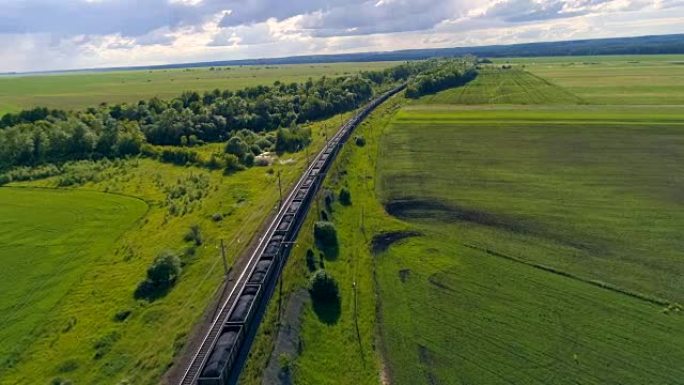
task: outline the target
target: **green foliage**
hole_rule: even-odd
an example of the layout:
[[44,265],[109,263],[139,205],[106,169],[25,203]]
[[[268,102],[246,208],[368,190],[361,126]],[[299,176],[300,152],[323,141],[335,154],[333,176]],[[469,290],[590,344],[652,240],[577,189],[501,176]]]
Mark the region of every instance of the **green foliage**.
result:
[[95,354],[93,358],[96,360],[103,358],[112,348],[115,343],[120,339],[121,335],[117,331],[113,331],[98,339],[94,344],[93,347],[95,350]]
[[351,194],[348,188],[344,187],[340,190],[339,195],[339,200],[341,204],[346,206],[351,205]]
[[[279,84],[271,87],[263,85],[245,88],[235,92],[215,90],[202,96],[195,92],[185,92],[172,100],[161,100],[155,97],[132,104],[103,105],[76,112],[50,111],[42,107],[3,117],[0,133],[0,170],[17,166],[34,165],[67,160],[94,159],[101,157],[123,157],[141,153],[147,144],[193,146],[205,142],[218,142],[229,136],[233,127],[244,128],[239,135],[230,139],[225,151],[242,159],[251,149],[255,132],[273,131],[279,128],[322,119],[357,108],[373,96],[373,83],[369,77],[386,79],[390,82],[403,79],[428,67],[425,63],[402,64],[403,71],[384,70],[382,74],[402,76],[374,76],[369,73],[311,80],[304,83]],[[277,150],[291,152],[300,149],[310,141],[308,134],[298,129],[278,131]],[[197,163],[196,154],[185,149],[164,149],[160,157],[163,161],[181,165]],[[263,142],[253,148],[255,153],[266,147],[267,143]]]
[[313,300],[319,302],[327,302],[339,300],[339,290],[337,282],[329,273],[322,269],[320,269],[313,273],[309,281],[309,291]]
[[275,147],[275,150],[279,153],[300,151],[311,142],[311,133],[309,129],[298,127],[292,128],[281,128],[277,131]]
[[240,159],[244,157],[249,150],[249,146],[243,141],[243,139],[238,136],[234,136],[227,141],[225,148],[225,153],[233,155]]
[[224,174],[228,175],[238,171],[244,170],[245,168],[240,162],[237,156],[230,154],[225,154],[224,159],[225,166],[224,167]]
[[473,63],[461,60],[450,60],[436,65],[434,69],[419,74],[407,87],[405,93],[408,98],[416,99],[424,95],[432,94],[450,88],[461,86],[469,82],[477,76],[477,72],[473,66]]
[[135,298],[153,301],[167,294],[171,287],[175,284],[181,273],[181,260],[176,254],[167,250],[160,253],[155,259],[153,263],[147,270],[147,278],[139,284],[134,294]]
[[314,251],[310,248],[308,248],[306,252],[306,264],[309,271],[310,272],[311,272],[315,271],[317,267],[316,265],[316,261]]
[[366,145],[366,142],[365,138],[361,135],[357,135],[355,138],[355,144],[360,147],[362,147]]
[[203,242],[203,238],[200,227],[200,226],[196,224],[191,226],[189,230],[186,234],[184,238],[185,242],[193,242],[196,246],[200,246]]
[[337,232],[334,224],[330,222],[324,221],[317,221],[314,226],[314,237],[316,241],[323,247],[331,247],[336,246],[338,242],[337,237]]

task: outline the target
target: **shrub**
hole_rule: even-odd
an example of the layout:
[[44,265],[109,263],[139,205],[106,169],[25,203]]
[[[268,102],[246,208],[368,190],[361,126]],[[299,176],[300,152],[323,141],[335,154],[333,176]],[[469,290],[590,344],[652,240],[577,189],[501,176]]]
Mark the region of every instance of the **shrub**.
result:
[[360,135],[358,136],[356,136],[355,141],[356,145],[360,147],[362,147],[366,145],[366,141],[364,137]]
[[134,294],[135,298],[146,299],[152,301],[166,294],[176,281],[182,271],[180,258],[169,251],[164,251],[158,255],[153,263],[147,270],[147,278],[139,284]]
[[278,361],[280,366],[280,370],[284,373],[289,373],[290,369],[291,369],[292,361],[291,357],[286,353],[281,353],[278,357]]
[[238,136],[233,136],[227,141],[225,148],[225,153],[234,155],[238,158],[242,158],[249,150],[249,146]]
[[317,221],[314,226],[314,237],[317,242],[321,245],[325,247],[329,247],[337,245],[337,236],[336,229],[333,223],[325,221]]
[[318,269],[311,277],[309,283],[309,291],[313,300],[319,302],[324,302],[339,300],[339,290],[338,285],[335,279],[323,269]]
[[222,220],[223,220],[223,214],[221,213],[214,213],[211,217],[211,218],[214,222],[218,222]]
[[316,268],[316,264],[315,255],[313,250],[309,248],[306,253],[306,264],[309,271],[312,272],[317,269]]
[[228,175],[233,173],[244,169],[244,166],[241,165],[239,160],[238,157],[232,154],[226,154],[224,157],[225,165],[224,170],[224,174]]
[[346,188],[342,188],[340,191],[339,195],[339,199],[340,203],[346,206],[350,205],[351,203],[351,196],[350,191]]
[[173,253],[169,251],[164,251],[158,255],[152,265],[147,271],[147,276],[149,280],[156,284],[165,285],[169,285],[175,282],[181,272],[181,266],[180,259]]
[[122,322],[126,320],[132,313],[132,310],[128,309],[127,310],[123,310],[118,312],[114,315],[113,320],[116,322]]
[[195,245],[200,246],[203,242],[203,237],[201,233],[201,231],[200,226],[195,224],[191,226],[189,230],[186,234],[184,238],[185,241],[188,242],[192,241]]

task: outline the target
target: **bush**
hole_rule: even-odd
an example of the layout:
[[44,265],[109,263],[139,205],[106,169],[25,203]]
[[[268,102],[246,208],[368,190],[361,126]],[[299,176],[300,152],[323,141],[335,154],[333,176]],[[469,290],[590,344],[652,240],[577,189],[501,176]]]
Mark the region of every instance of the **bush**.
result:
[[221,213],[214,213],[211,218],[214,222],[218,222],[222,220],[223,220],[223,214]]
[[309,248],[306,253],[306,264],[309,271],[312,272],[317,269],[316,268],[316,262],[315,255],[313,250]]
[[181,272],[181,266],[180,259],[173,253],[169,251],[164,251],[158,255],[152,265],[147,271],[147,276],[149,280],[156,284],[169,285],[175,282]]
[[203,237],[199,225],[192,225],[189,230],[186,234],[184,238],[185,241],[188,242],[192,241],[195,245],[200,246],[203,242]]
[[339,299],[339,290],[338,285],[335,279],[323,269],[318,269],[311,277],[309,283],[309,291],[314,301],[321,302],[335,301]]
[[249,151],[249,147],[241,138],[237,136],[232,136],[228,141],[224,149],[225,153],[234,155],[238,158],[242,158]]
[[366,141],[364,137],[360,135],[358,136],[356,136],[355,141],[356,145],[360,147],[362,147],[366,145]]
[[324,247],[332,247],[337,245],[337,235],[335,226],[331,222],[323,221],[317,221],[314,226],[314,237],[317,243],[318,243]]
[[224,159],[225,165],[224,170],[224,174],[228,175],[233,173],[237,171],[240,171],[244,169],[244,166],[240,164],[238,157],[232,154],[225,154]]
[[350,205],[351,203],[351,196],[350,191],[346,188],[342,188],[340,191],[339,195],[339,199],[340,203],[346,206]]
[[153,263],[147,270],[147,278],[139,284],[134,294],[135,298],[142,299],[146,299],[152,301],[165,295],[179,277],[181,272],[181,259],[170,251],[164,251],[158,255]]

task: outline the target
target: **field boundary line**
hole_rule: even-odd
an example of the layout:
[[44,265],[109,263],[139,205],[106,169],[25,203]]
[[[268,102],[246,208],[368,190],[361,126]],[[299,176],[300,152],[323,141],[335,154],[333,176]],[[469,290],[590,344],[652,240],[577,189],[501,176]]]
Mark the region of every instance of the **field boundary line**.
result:
[[489,255],[501,258],[535,268],[540,270],[558,275],[620,294],[624,295],[653,304],[663,306],[668,306],[672,304],[671,302],[661,298],[644,294],[626,289],[601,281],[585,278],[569,272],[558,269],[545,265],[527,261],[514,256],[508,255],[485,248],[470,244],[462,244],[468,248],[483,252]]

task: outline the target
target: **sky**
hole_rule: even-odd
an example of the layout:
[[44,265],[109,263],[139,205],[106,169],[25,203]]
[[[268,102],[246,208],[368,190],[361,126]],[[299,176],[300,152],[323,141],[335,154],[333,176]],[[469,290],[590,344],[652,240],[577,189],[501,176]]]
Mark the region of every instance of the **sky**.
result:
[[684,32],[684,0],[367,0],[0,0],[0,72],[14,72],[143,65],[222,60],[440,47],[449,47],[678,33]]

